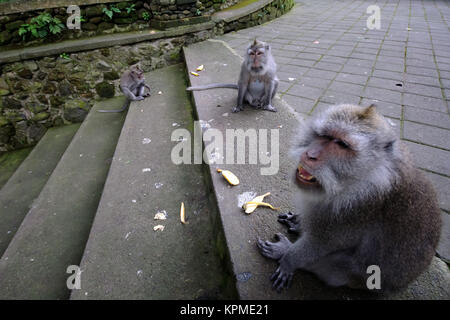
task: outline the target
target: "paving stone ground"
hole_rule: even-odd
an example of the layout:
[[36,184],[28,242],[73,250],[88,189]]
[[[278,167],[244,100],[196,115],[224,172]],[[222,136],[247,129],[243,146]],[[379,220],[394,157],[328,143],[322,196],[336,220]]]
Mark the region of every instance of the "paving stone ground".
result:
[[[334,103],[357,103],[363,105],[376,104],[379,110],[397,130],[402,139],[408,144],[418,167],[426,171],[439,193],[440,206],[444,212],[450,213],[450,120],[449,113],[450,85],[450,2],[445,0],[387,0],[383,1],[365,0],[302,0],[286,15],[263,25],[227,34],[219,37],[242,55],[250,41],[256,37],[271,44],[273,53],[278,66],[278,75],[281,81],[280,94],[298,113],[309,116]],[[381,29],[367,29],[367,8],[374,4],[380,7]]]

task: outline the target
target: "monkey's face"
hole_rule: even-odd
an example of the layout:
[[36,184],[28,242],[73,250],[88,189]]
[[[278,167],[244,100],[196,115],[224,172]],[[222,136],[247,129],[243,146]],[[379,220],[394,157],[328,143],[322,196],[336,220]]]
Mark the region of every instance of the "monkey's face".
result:
[[349,137],[337,132],[320,132],[312,131],[312,138],[309,143],[305,146],[303,151],[300,156],[299,163],[296,173],[297,182],[302,186],[306,187],[321,188],[328,185],[332,182],[335,184],[337,177],[345,174],[345,166],[353,161],[355,157],[355,150]]
[[144,73],[139,64],[135,64],[130,67],[130,70],[132,74],[135,79],[139,79],[140,80],[144,78]]
[[262,73],[265,69],[267,61],[267,55],[270,49],[269,45],[261,42],[255,42],[257,43],[250,46],[247,51],[247,67],[249,71],[256,73]]
[[392,130],[385,125],[385,121],[373,111],[366,108],[348,105],[342,105],[331,108],[322,114],[312,119],[303,129],[297,142],[295,153],[299,162],[296,172],[296,180],[301,187],[313,190],[319,190],[334,195],[344,190],[349,190],[351,186],[366,180],[370,181],[383,180],[383,175],[389,174],[390,165],[389,160],[393,159],[393,152],[392,145],[396,138]]

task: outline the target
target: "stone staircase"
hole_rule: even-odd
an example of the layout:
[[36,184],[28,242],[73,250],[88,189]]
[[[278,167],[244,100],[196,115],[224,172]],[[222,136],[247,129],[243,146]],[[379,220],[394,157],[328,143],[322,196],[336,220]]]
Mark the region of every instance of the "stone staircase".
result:
[[[120,97],[96,103],[82,125],[51,129],[0,190],[0,299],[314,299],[361,299],[372,298],[369,294],[343,289],[332,289],[324,285],[313,276],[303,272],[296,273],[292,288],[280,294],[270,290],[269,277],[276,265],[258,254],[255,243],[256,237],[271,238],[276,231],[286,232],[276,220],[277,212],[259,208],[253,215],[245,215],[240,207],[242,200],[251,193],[259,194],[271,192],[270,203],[289,211],[292,196],[291,177],[295,163],[286,156],[293,133],[301,121],[286,103],[276,97],[274,105],[280,112],[272,113],[248,109],[236,115],[230,112],[236,98],[236,90],[223,89],[195,92],[191,95],[186,92],[186,73],[192,85],[210,82],[234,82],[242,59],[221,41],[209,40],[184,48],[186,66],[176,65],[154,71],[146,75],[152,89],[152,96],[142,101],[132,103],[128,111],[121,114],[106,114],[95,112],[99,109],[120,107],[124,99]],[[261,175],[261,168],[269,169],[270,165],[242,165],[191,164],[175,165],[170,158],[174,148],[180,141],[180,136],[171,134],[177,129],[182,129],[194,136],[194,119],[202,120],[202,128],[233,129],[268,129],[268,141],[271,136],[270,129],[278,129],[280,143],[279,172],[274,175]],[[413,283],[408,289],[389,298],[396,299],[450,299],[450,275],[447,265],[436,257],[429,270]],[[81,266],[81,289],[68,290],[66,282],[70,274],[65,271],[69,265]],[[240,186],[230,187],[215,169],[219,168],[232,170],[241,180]],[[187,224],[180,223],[179,213],[181,201],[186,205]],[[205,68],[197,78],[188,73],[203,64]],[[167,212],[167,220],[153,220],[157,212]],[[164,231],[154,231],[155,225],[164,225]]]

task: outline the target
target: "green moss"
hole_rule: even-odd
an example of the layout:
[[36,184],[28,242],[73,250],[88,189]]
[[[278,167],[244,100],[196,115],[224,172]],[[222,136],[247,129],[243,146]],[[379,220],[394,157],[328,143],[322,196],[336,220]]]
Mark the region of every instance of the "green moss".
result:
[[5,184],[12,175],[22,162],[28,155],[31,152],[32,148],[26,148],[18,150],[4,153],[5,154],[0,155],[0,189]]

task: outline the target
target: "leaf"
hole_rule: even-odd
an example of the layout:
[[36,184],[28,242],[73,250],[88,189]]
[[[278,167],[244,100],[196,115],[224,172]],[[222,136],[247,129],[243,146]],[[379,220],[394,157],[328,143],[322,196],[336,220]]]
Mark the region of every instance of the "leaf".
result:
[[46,35],[47,37],[48,32],[44,29],[40,29],[38,32],[40,38],[45,38]]

